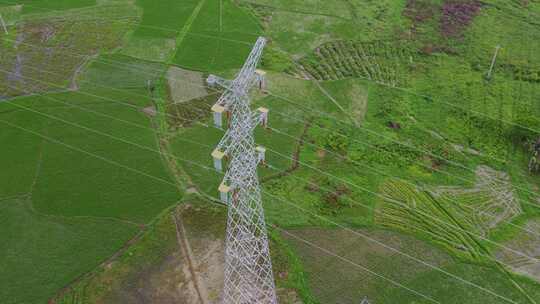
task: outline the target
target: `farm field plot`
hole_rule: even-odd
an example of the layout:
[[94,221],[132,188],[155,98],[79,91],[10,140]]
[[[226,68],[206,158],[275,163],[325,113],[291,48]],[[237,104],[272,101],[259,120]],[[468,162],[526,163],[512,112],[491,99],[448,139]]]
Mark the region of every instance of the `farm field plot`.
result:
[[[94,13],[102,19],[88,17],[81,19],[80,14],[51,13],[46,17],[27,20],[23,23],[12,25],[12,31],[7,35],[2,35],[0,71],[2,82],[0,89],[0,97],[7,97],[41,92],[60,91],[68,89],[76,89],[78,75],[88,61],[101,51],[110,51],[120,46],[133,18],[125,20],[121,19],[133,15],[134,7],[114,7],[87,9],[84,14],[89,15]],[[81,31],[86,33],[80,36]]]
[[62,10],[82,8],[92,6],[96,4],[96,0],[78,0],[74,1],[66,0],[25,0],[21,1],[5,0],[1,0],[0,4],[5,5],[18,4],[24,7],[23,13],[27,14],[30,13],[40,13],[44,12],[46,13],[52,10]]
[[252,10],[255,15],[259,16],[268,33],[283,49],[297,57],[302,57],[323,43],[344,39],[353,39],[360,42],[372,40],[390,38],[394,35],[391,30],[401,24],[400,13],[405,5],[405,1],[321,1],[317,0],[309,1],[294,1],[268,0],[246,1],[242,0],[240,3]]
[[[487,298],[494,303],[502,302],[496,297],[490,296],[476,289],[470,289],[467,285],[448,278],[443,274],[428,267],[411,261],[401,254],[413,254],[425,262],[480,285],[520,301],[524,301],[509,283],[504,283],[504,278],[496,272],[485,267],[456,262],[447,254],[411,237],[386,231],[368,230],[360,230],[356,232],[396,249],[402,253],[398,253],[369,240],[352,231],[337,229],[324,230],[316,228],[290,230],[290,234],[283,233],[283,237],[289,240],[298,251],[299,256],[305,263],[305,269],[310,287],[318,303],[356,303],[365,296],[378,303],[395,303],[395,299],[402,299],[406,303],[428,303],[432,301],[405,289],[391,286],[390,279],[414,289],[422,284],[430,285],[435,282],[434,288],[424,289],[423,295],[429,297],[452,303],[456,301],[466,301],[470,303],[484,303]],[[296,236],[325,248],[337,248],[332,251],[348,260],[338,260],[323,251],[315,251],[303,241],[299,241]],[[523,280],[522,282],[534,298],[540,290],[531,281]],[[362,266],[377,274],[362,270]],[[489,281],[484,278],[498,276]]]
[[[131,110],[118,104],[108,104],[103,100],[86,96],[81,93],[62,93],[25,98],[15,106],[8,103],[1,104],[0,120],[5,128],[2,137],[12,145],[20,147],[3,166],[3,178],[2,197],[21,196],[19,200],[2,202],[2,217],[5,224],[8,251],[2,254],[3,268],[18,279],[5,281],[2,290],[10,293],[2,295],[2,299],[10,299],[11,303],[41,303],[82,273],[89,271],[110,256],[130,239],[149,221],[163,209],[179,200],[180,194],[162,163],[159,155],[146,149],[157,150],[156,139],[150,130],[151,124],[140,110],[146,102],[139,100]],[[87,111],[93,111],[142,126],[138,127],[119,121],[110,121]],[[141,146],[135,147],[101,135],[108,134]],[[118,101],[121,97],[112,93],[92,91],[93,94],[106,95]],[[24,264],[16,263],[18,252],[25,252]],[[148,180],[147,175],[156,176],[157,180]],[[56,273],[55,280],[50,280],[50,273]],[[62,264],[57,260],[62,256]]]
[[[100,260],[107,258],[122,246],[126,240],[134,236],[139,227],[130,224],[108,219],[90,218],[71,218],[48,216],[37,213],[32,209],[30,200],[26,198],[1,201],[0,216],[3,233],[0,239],[7,250],[2,252],[0,265],[5,275],[0,278],[3,287],[0,291],[0,297],[4,303],[43,303],[80,274],[90,270],[97,266]],[[57,262],[58,257],[62,257],[62,263]]]
[[[102,160],[89,155],[83,156],[57,144],[47,142],[43,149],[42,172],[35,186],[35,206],[37,210],[49,214],[76,216],[110,216],[142,223],[147,222],[163,208],[175,202],[178,198],[177,188],[161,181],[171,181],[170,176],[163,168],[157,146],[157,140],[151,129],[151,125],[141,110],[148,101],[142,100],[134,102],[129,96],[92,90],[91,94],[108,96],[113,102],[78,93],[68,93],[54,96],[55,99],[45,97],[35,108],[39,115],[47,115],[48,125],[44,131],[54,138],[60,138],[63,143],[79,148],[89,153],[96,154],[123,165],[125,169],[120,169],[110,164],[101,169],[104,165]],[[69,100],[76,100],[77,108],[69,108]],[[135,108],[128,108],[119,102],[129,103],[133,101]],[[72,164],[63,169],[58,167],[59,162]],[[147,175],[157,177],[153,181],[149,181]],[[135,196],[139,203],[133,204]],[[108,116],[100,116],[95,112],[103,114]]]
[[180,35],[179,49],[172,61],[176,64],[187,69],[202,71],[221,72],[240,67],[251,50],[251,46],[262,32],[260,27],[252,16],[235,5],[230,1],[205,1],[191,24],[186,24],[184,30]]

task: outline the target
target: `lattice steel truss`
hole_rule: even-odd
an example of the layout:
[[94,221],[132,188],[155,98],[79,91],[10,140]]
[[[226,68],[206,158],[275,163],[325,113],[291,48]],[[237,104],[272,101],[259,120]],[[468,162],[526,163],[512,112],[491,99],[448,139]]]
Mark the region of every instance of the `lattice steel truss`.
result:
[[228,215],[225,256],[225,277],[222,304],[273,304],[277,303],[265,221],[257,172],[258,165],[264,161],[265,148],[255,146],[253,133],[258,124],[266,125],[268,109],[260,108],[253,112],[250,108],[249,90],[256,84],[263,85],[262,72],[256,70],[266,42],[265,38],[259,37],[245,64],[235,79],[231,81],[210,74],[207,81],[210,85],[223,87],[225,92],[213,107],[215,125],[221,128],[225,113],[230,126],[212,154],[216,169],[222,170],[222,159],[227,159],[229,163],[228,170],[219,189],[222,201],[228,205]]

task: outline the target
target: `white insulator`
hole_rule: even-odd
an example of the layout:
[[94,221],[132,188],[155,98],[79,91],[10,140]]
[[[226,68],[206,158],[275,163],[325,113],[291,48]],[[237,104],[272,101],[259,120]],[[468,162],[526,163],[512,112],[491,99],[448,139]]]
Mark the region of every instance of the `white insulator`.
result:
[[261,146],[257,146],[256,149],[258,162],[264,164],[265,162],[265,160],[266,148],[265,148]]
[[225,112],[225,108],[222,106],[218,104],[215,104],[212,108],[213,116],[214,120],[214,124],[216,127],[221,129],[223,125],[223,113]]
[[260,113],[261,120],[261,124],[265,127],[267,127],[268,123],[268,114],[269,110],[267,108],[261,107],[256,110]]
[[225,204],[229,204],[230,200],[230,198],[231,188],[223,183],[221,183],[218,189],[218,190],[220,193],[220,197],[221,201]]
[[209,75],[207,79],[207,83],[211,86],[215,86],[217,83],[217,78],[216,76],[211,74],[212,75]]
[[266,72],[263,70],[258,69],[255,71],[255,75],[257,82],[258,88],[261,90],[265,90],[266,88]]
[[214,167],[216,170],[221,172],[223,170],[222,161],[225,155],[224,152],[221,151],[217,149],[215,149],[211,154],[214,161]]

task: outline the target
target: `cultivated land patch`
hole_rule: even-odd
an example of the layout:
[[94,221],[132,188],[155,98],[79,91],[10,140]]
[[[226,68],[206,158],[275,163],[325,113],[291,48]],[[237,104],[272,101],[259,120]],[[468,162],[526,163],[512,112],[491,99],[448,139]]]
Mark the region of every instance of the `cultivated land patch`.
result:
[[[54,138],[61,138],[62,142],[116,162],[126,167],[122,169],[89,155],[78,153],[54,143],[46,143],[41,174],[36,184],[35,208],[43,213],[70,216],[93,216],[114,217],[135,221],[142,224],[150,220],[164,208],[178,201],[179,197],[178,189],[164,180],[172,183],[171,174],[163,167],[157,146],[157,140],[150,121],[140,110],[149,104],[149,100],[135,99],[124,92],[108,90],[75,93],[74,92],[37,97],[36,115],[49,118],[48,128],[44,131]],[[107,95],[115,103],[93,96]],[[143,174],[154,176],[160,179],[150,179]],[[78,107],[69,108],[71,101]],[[135,107],[128,107],[124,104],[130,104]]]
[[[9,210],[7,241],[9,251],[0,258],[19,279],[3,282],[25,303],[42,303],[60,289],[57,303],[94,303],[181,302],[198,301],[202,293],[216,299],[220,287],[225,213],[195,206],[181,216],[194,258],[190,263],[206,282],[196,289],[186,249],[169,209],[183,198],[179,187],[215,196],[222,177],[213,170],[210,154],[224,132],[211,127],[210,107],[220,94],[183,86],[189,81],[203,84],[207,72],[230,77],[239,69],[258,35],[270,38],[260,67],[267,70],[268,92],[253,92],[253,106],[270,108],[270,129],[256,128],[256,142],[267,147],[267,167],[259,168],[267,220],[443,303],[500,303],[502,299],[332,225],[326,218],[368,235],[521,304],[528,303],[523,297],[540,298],[538,284],[509,272],[494,261],[496,249],[477,239],[473,233],[496,240],[517,236],[506,245],[537,256],[537,240],[502,222],[510,220],[534,230],[529,221],[540,211],[523,200],[537,201],[538,178],[525,172],[529,156],[526,140],[536,140],[540,126],[537,46],[539,2],[487,0],[478,9],[477,1],[434,1],[211,0],[132,0],[32,0],[14,1],[0,0],[0,12],[8,21],[9,36],[0,29],[0,59],[15,90],[0,86],[0,97],[68,89],[79,91],[18,98],[0,103],[2,149],[0,185],[0,217]],[[273,241],[271,245],[280,303],[317,303],[358,303],[367,294],[374,303],[427,303],[422,298],[387,281],[270,229]],[[505,251],[496,256],[519,272],[538,268]],[[96,158],[28,132],[37,132],[95,154]],[[502,45],[490,80],[486,76],[496,45]],[[27,76],[48,82],[22,82]],[[47,52],[49,48],[54,62],[46,62]],[[36,282],[30,289],[18,282]],[[373,225],[382,226],[389,231],[373,230]],[[68,58],[72,51],[85,56]],[[23,47],[27,42],[41,47]]]
[[[31,192],[33,182],[35,178],[36,170],[37,165],[41,158],[40,154],[43,146],[43,139],[17,129],[11,128],[6,125],[2,121],[2,126],[6,128],[0,135],[0,139],[3,144],[2,153],[7,157],[0,159],[0,165],[2,168],[2,174],[0,174],[0,182],[4,185],[0,189],[0,198],[25,195]],[[46,119],[38,118],[33,115],[3,101],[0,105],[0,120],[12,123],[17,123],[24,122],[23,127],[31,131],[42,132],[46,124]],[[31,98],[23,98],[18,100],[19,104],[26,106],[30,106],[35,100]]]
[[[350,231],[339,229],[304,228],[290,230],[291,234],[302,238],[313,244],[345,258],[348,262],[308,245],[285,232],[283,236],[296,251],[303,264],[309,286],[318,303],[358,303],[364,296],[368,296],[370,300],[379,303],[395,303],[396,299],[400,299],[405,303],[430,303],[426,299],[404,288],[392,285],[389,281],[382,278],[391,279],[436,300],[451,303],[485,303],[486,299],[494,303],[501,303],[501,299],[475,288],[471,287],[437,270],[406,257],[401,254],[370,241]],[[448,273],[461,277],[498,294],[507,296],[521,303],[527,303],[510,282],[506,280],[505,275],[491,268],[456,262],[447,254],[411,237],[388,231],[357,229],[357,232],[423,261]],[[525,280],[518,280],[533,299],[537,296],[539,291],[532,282]],[[361,267],[374,271],[377,275],[361,269]]]
[[[155,224],[151,226],[139,242],[123,254],[74,285],[65,293],[56,298],[55,303],[59,304],[108,303],[187,303],[217,303],[223,284],[223,268],[224,242],[226,219],[226,209],[219,207],[212,207],[207,203],[188,202],[174,211],[163,213]],[[287,276],[295,274],[288,269],[287,254],[275,243],[273,251],[278,287],[282,284],[287,285]],[[285,286],[278,289],[280,303],[293,304],[299,303],[294,289]]]
[[185,102],[194,99],[198,99],[207,96],[206,84],[203,73],[191,71],[175,67],[170,67],[167,72],[168,83],[173,104]]
[[[296,251],[303,264],[309,286],[318,303],[356,303],[366,296],[371,300],[380,303],[392,303],[396,301],[382,297],[380,292],[384,289],[393,289],[392,284],[362,269],[364,267],[386,277],[405,284],[410,281],[429,273],[430,269],[377,244],[361,237],[353,232],[340,229],[305,228],[289,230],[292,236],[283,233],[282,235]],[[438,267],[443,267],[452,263],[451,258],[446,254],[429,246],[425,243],[408,236],[401,235],[393,232],[361,229],[356,231],[360,233],[405,253],[412,254],[416,257]],[[297,236],[338,255],[361,267],[356,266],[304,243],[293,236]],[[416,297],[416,302],[422,299]]]
[[456,187],[439,187],[436,191],[438,196],[450,195],[450,197],[457,199],[464,198],[461,202],[467,204],[466,208],[470,209],[467,213],[473,216],[483,235],[487,235],[490,231],[522,214],[522,209],[513,187],[510,182],[508,174],[504,172],[495,170],[487,166],[478,166],[476,169],[476,184],[474,188],[470,189],[460,189]]
[[191,23],[184,35],[173,62],[181,67],[193,70],[202,71],[222,72],[241,67],[257,37],[262,33],[260,28],[250,15],[232,2],[227,0],[221,2],[217,1],[207,1],[201,9],[198,15]]
[[125,46],[121,51],[123,54],[146,60],[165,62],[174,55],[177,49],[177,38],[182,28],[197,5],[199,1],[195,0],[179,1],[169,0],[161,1],[158,6],[153,0],[137,0],[136,4],[142,11],[142,19],[130,36]]
[[337,40],[350,40],[365,41],[388,38],[395,36],[394,30],[401,25],[401,13],[406,1],[395,1],[387,0],[375,2],[355,1],[330,1],[311,0],[306,3],[297,1],[293,3],[281,0],[239,1],[250,9],[260,20],[270,37],[295,58],[303,57],[321,44]]
[[[112,100],[133,104],[134,108],[75,92],[37,96],[16,99],[17,103],[3,102],[0,106],[0,122],[4,127],[3,138],[11,144],[2,151],[11,151],[11,155],[2,166],[7,174],[0,175],[5,180],[4,185],[14,185],[7,188],[2,187],[2,197],[17,195],[27,195],[28,199],[17,208],[1,208],[6,228],[13,231],[1,234],[10,239],[4,241],[9,249],[2,254],[3,268],[17,278],[2,283],[7,294],[2,294],[0,298],[14,300],[7,303],[42,303],[63,287],[84,273],[91,270],[125,244],[146,223],[163,209],[180,199],[178,188],[163,182],[172,180],[163,166],[159,155],[147,149],[157,150],[157,142],[149,121],[139,109],[149,104],[149,100],[134,99],[126,92],[94,90],[83,92],[87,94],[108,96]],[[105,134],[137,144],[139,148],[107,136]],[[13,258],[25,256],[24,265]],[[147,175],[155,176],[164,181],[150,180]],[[20,147],[18,152],[9,147]],[[98,116],[99,112],[109,117]],[[51,279],[51,272],[56,275]]]
[[[144,88],[148,90],[155,86],[165,69],[164,64],[142,60],[116,53],[109,55],[101,55],[88,65],[78,79],[80,86],[84,88],[87,87],[91,88],[96,86],[107,87],[111,87],[119,89],[123,89]],[[139,99],[142,97],[134,97]]]
[[1,13],[3,19],[6,26],[10,26],[17,22],[19,19],[21,15],[23,5],[10,5],[8,6],[0,6],[0,15]]
[[[110,51],[120,46],[127,31],[130,26],[130,20],[118,20],[119,16],[107,16],[111,14],[122,15],[130,15],[130,10],[125,8],[111,7],[101,19],[81,19],[74,15],[65,15],[31,20],[12,26],[9,36],[2,33],[2,39],[0,59],[0,76],[2,80],[0,87],[0,96],[6,97],[54,91],[61,91],[69,88],[77,77],[77,73],[81,71],[81,65],[85,64],[88,59],[101,51]],[[102,9],[96,8],[96,14]]]
[[497,251],[495,254],[498,260],[506,264],[511,266],[513,271],[531,277],[540,283],[540,262],[517,254],[515,252],[521,252],[530,257],[536,258],[540,257],[540,219],[529,219],[523,226],[524,230],[519,232],[513,239],[506,242],[504,245],[510,249],[503,248]]
[[49,216],[38,213],[33,209],[31,200],[27,198],[0,201],[0,220],[3,232],[0,236],[0,240],[5,248],[0,255],[0,266],[4,275],[0,279],[1,286],[0,297],[3,303],[11,304],[22,303],[44,303],[59,290],[82,273],[89,271],[98,265],[100,261],[111,255],[136,233],[138,227],[130,224],[108,219],[92,218],[70,218]]
[[455,254],[478,262],[490,260],[489,253],[479,244],[482,237],[486,237],[490,230],[521,214],[521,209],[518,200],[514,198],[512,189],[509,183],[495,178],[506,175],[487,167],[478,167],[477,172],[477,183],[474,189],[461,189],[454,187],[446,187],[431,189],[422,189],[403,181],[395,180],[386,182],[382,187],[382,191],[385,201],[378,206],[375,219],[376,223],[382,226],[422,235],[426,238],[443,246]]
[[318,46],[313,53],[299,61],[306,71],[314,78],[318,80],[334,80],[353,77],[356,78],[364,78],[387,84],[393,86],[404,86],[406,81],[406,77],[404,77],[408,64],[413,62],[413,54],[407,49],[405,45],[401,45],[400,48],[396,48],[394,42],[382,41],[377,41],[368,43],[364,43],[351,41],[334,41]]

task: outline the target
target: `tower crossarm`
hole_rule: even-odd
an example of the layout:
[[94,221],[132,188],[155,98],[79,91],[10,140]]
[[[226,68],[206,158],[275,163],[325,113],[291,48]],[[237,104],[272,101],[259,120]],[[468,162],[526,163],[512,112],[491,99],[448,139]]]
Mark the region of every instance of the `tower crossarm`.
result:
[[255,72],[259,61],[262,55],[264,47],[266,44],[266,40],[264,37],[260,37],[256,42],[254,47],[251,52],[246,62],[240,71],[237,76],[233,81],[227,80],[218,76],[211,74],[207,79],[207,83],[211,85],[217,85],[227,90],[235,93],[241,95],[246,95],[249,90],[255,83],[257,79]]
[[207,79],[207,83],[212,86],[219,86],[224,88],[228,90],[232,90],[233,86],[233,82],[229,80],[223,78],[219,76],[212,74],[210,74]]
[[266,44],[266,39],[263,37],[259,37],[256,42],[249,56],[240,72],[235,80],[235,86],[242,88],[246,91],[250,89],[249,85],[252,85],[252,81],[258,64],[263,52],[263,50]]

